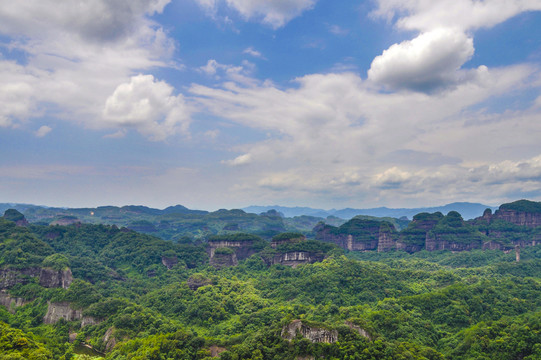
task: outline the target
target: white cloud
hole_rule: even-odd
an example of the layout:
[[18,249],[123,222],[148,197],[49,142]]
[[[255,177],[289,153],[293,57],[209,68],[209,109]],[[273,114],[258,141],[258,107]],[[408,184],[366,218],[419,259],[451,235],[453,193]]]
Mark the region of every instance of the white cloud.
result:
[[101,0],[79,1],[27,0],[23,2],[10,2],[9,5],[0,6],[0,32],[17,36],[25,35],[31,38],[40,38],[62,34],[73,34],[85,39],[99,42],[116,40],[127,35],[132,32],[134,27],[144,20],[143,14],[161,13],[170,0],[119,0],[113,1]]
[[46,125],[43,125],[35,132],[35,136],[40,138],[45,136],[52,131],[52,128]]
[[300,16],[303,12],[312,8],[318,0],[196,0],[199,4],[209,12],[213,17],[217,14],[219,6],[223,3],[239,12],[245,19],[256,19],[276,29],[281,27],[296,17]]
[[182,95],[173,96],[173,87],[162,81],[156,81],[152,75],[139,75],[131,78],[130,82],[119,85],[107,100],[103,112],[103,118],[107,123],[121,127],[133,128],[154,140],[161,140],[180,132],[186,132],[190,122],[191,109],[186,104]]
[[390,19],[398,16],[397,26],[404,29],[412,30],[429,31],[441,27],[455,27],[464,31],[484,27],[491,27],[523,12],[541,10],[541,3],[537,0],[487,0],[483,1],[471,0],[439,0],[435,1],[415,0],[378,0],[378,8],[373,14]]
[[395,89],[406,89],[429,92],[438,89],[442,90],[471,80],[478,75],[478,71],[483,71],[482,67],[475,71],[459,70],[474,55],[473,38],[465,34],[481,27],[491,27],[525,11],[541,10],[541,3],[537,0],[492,0],[488,1],[466,0],[440,0],[436,1],[414,0],[377,0],[378,8],[373,14],[394,22],[399,29],[419,31],[419,35],[414,39],[393,45],[374,60],[368,74],[371,79]]
[[243,52],[245,54],[247,54],[257,58],[264,58],[262,54],[258,51],[253,48],[254,47],[248,47],[250,48],[246,48]]
[[440,28],[420,35],[412,40],[393,45],[374,59],[368,72],[369,79],[395,89],[405,88],[420,91],[429,91],[454,84],[465,80],[459,78],[465,76],[464,72],[458,72],[461,66],[472,57],[474,51],[473,40],[455,29],[448,29]]
[[235,166],[246,165],[252,162],[252,155],[250,154],[244,154],[239,156],[234,159],[230,160],[222,161],[222,163],[232,166]]
[[148,16],[162,10],[170,0],[156,0],[116,1],[94,0],[79,2],[44,0],[21,1],[0,7],[0,33],[12,37],[10,48],[21,52],[26,56],[25,64],[20,64],[0,58],[0,101],[5,105],[0,111],[3,124],[11,123],[15,127],[31,118],[46,115],[54,108],[54,116],[69,121],[76,121],[88,127],[100,127],[105,124],[99,120],[104,102],[120,83],[129,81],[131,75],[158,66],[176,66],[168,61],[175,47],[174,43],[158,25],[149,20]]
[[[498,69],[484,69],[480,75],[464,83],[459,83],[447,91],[431,95],[413,92],[384,93],[371,81],[362,81],[358,75],[351,73],[309,75],[296,79],[296,85],[286,89],[277,88],[270,83],[259,84],[249,87],[226,83],[219,89],[194,84],[190,90],[198,102],[215,115],[272,135],[264,141],[238,146],[233,150],[243,152],[240,158],[229,160],[228,164],[250,157],[247,166],[237,168],[236,185],[229,189],[232,193],[276,199],[304,198],[312,202],[324,201],[328,203],[331,195],[338,201],[354,205],[368,197],[373,205],[384,203],[402,206],[406,201],[421,202],[429,196],[436,201],[463,199],[465,194],[470,197],[474,177],[468,177],[462,182],[456,180],[471,169],[502,162],[502,158],[511,161],[525,152],[512,150],[517,138],[521,138],[521,146],[529,146],[531,155],[539,154],[538,138],[541,134],[541,125],[536,119],[540,115],[538,109],[532,108],[514,113],[492,113],[482,105],[486,102],[497,102],[499,97],[512,90],[531,89],[536,75],[535,70],[527,65]],[[497,185],[490,191],[503,197],[510,188]],[[446,178],[447,187],[444,192],[435,179]],[[451,186],[453,179],[457,181],[458,187]],[[433,184],[424,192],[425,183]],[[424,196],[414,194],[415,189]]]
[[242,65],[238,66],[222,64],[213,59],[208,60],[206,65],[199,67],[199,71],[204,73],[209,76],[213,76],[215,79],[220,80],[224,78],[241,84],[248,85],[253,85],[257,83],[257,81],[251,77],[251,75],[255,69],[255,65],[248,61],[243,61]]

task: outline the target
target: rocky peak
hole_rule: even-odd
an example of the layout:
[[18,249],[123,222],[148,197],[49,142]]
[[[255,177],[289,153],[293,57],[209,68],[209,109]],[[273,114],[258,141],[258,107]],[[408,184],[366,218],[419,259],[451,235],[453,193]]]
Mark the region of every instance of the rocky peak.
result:
[[29,225],[29,224],[24,215],[17,210],[15,209],[7,209],[4,213],[3,218],[7,220],[12,221],[18,226],[25,226]]

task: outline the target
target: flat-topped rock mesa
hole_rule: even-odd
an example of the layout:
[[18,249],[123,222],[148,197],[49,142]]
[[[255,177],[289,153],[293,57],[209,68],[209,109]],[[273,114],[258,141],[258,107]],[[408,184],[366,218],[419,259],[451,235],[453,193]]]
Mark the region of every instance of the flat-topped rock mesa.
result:
[[277,235],[273,237],[270,244],[273,249],[275,249],[279,246],[284,244],[295,243],[301,242],[306,240],[306,238],[303,234],[297,233],[288,232],[286,233],[282,233]]
[[326,242],[311,240],[306,240],[305,236],[299,233],[293,233],[289,232],[276,235],[271,241],[271,246],[272,250],[267,250],[261,253],[261,257],[269,266],[277,264],[294,267],[304,264],[309,264],[322,261],[326,258],[328,253],[332,250],[336,248],[336,245]]
[[7,209],[4,213],[3,218],[7,220],[12,221],[18,226],[27,226],[30,224],[29,223],[23,214],[18,211],[19,210],[13,209]]
[[[313,230],[315,233],[315,238],[322,241],[334,243],[340,247],[352,251],[370,251],[375,250],[386,251],[395,248],[397,232],[393,225],[385,221],[368,220],[355,217],[339,227],[328,225],[321,223],[317,225]],[[379,247],[380,238],[384,243]]]
[[530,227],[532,228],[541,226],[541,202],[537,202],[526,200],[520,200],[510,203],[503,204],[494,213],[491,220],[502,220],[517,225]]
[[482,248],[483,243],[486,239],[485,235],[480,232],[477,228],[465,222],[460,214],[455,211],[451,211],[445,216],[441,218],[438,222],[426,235],[425,247],[427,251],[447,250],[456,251],[468,251]]
[[238,260],[243,260],[254,254],[259,250],[263,248],[266,243],[266,241],[255,235],[242,233],[238,233],[236,234],[211,236],[207,241],[209,255],[211,259],[214,257],[216,249],[221,248],[230,248],[234,250],[235,255]]
[[8,289],[18,284],[26,284],[30,282],[32,278],[38,278],[41,286],[49,288],[68,288],[73,281],[73,276],[71,270],[67,268],[63,270],[58,270],[47,268],[34,267],[30,268],[17,269],[13,268],[0,268],[0,289]]
[[310,322],[299,320],[293,320],[292,322],[284,326],[281,332],[281,336],[285,339],[290,341],[295,338],[298,334],[314,343],[333,343],[338,341],[338,331],[336,330],[329,329],[323,325],[318,324],[314,324]]

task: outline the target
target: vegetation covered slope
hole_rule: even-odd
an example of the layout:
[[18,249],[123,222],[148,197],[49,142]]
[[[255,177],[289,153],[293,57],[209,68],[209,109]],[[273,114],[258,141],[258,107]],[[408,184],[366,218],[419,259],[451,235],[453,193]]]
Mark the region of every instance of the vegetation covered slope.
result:
[[[0,219],[0,269],[5,279],[16,271],[23,275],[14,282],[5,282],[0,298],[10,300],[9,306],[0,306],[0,348],[6,359],[70,359],[83,353],[84,345],[93,347],[93,355],[111,359],[208,359],[219,352],[221,359],[291,359],[311,357],[323,359],[538,359],[541,355],[541,246],[522,248],[521,262],[516,264],[514,254],[493,250],[454,253],[445,251],[407,253],[343,252],[325,242],[309,241],[280,245],[271,251],[270,243],[236,266],[218,269],[209,265],[207,243],[175,243],[112,226],[83,224],[66,226],[33,225],[22,227],[9,220]],[[292,267],[268,264],[262,257],[274,251],[321,251],[327,258],[320,262]],[[71,269],[74,279],[69,288],[41,286],[38,277],[23,274],[26,269]],[[311,333],[335,332],[338,340],[332,343],[318,342],[300,334],[290,340],[284,339],[283,331],[298,318]],[[44,323],[52,304],[67,304],[75,316]],[[453,228],[450,217],[444,225]],[[163,259],[178,259],[173,265]]]

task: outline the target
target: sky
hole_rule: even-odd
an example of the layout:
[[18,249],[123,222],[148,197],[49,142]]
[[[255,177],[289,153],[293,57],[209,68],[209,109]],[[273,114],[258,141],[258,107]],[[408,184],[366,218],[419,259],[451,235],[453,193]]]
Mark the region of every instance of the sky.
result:
[[0,201],[71,207],[137,204],[160,208],[178,204],[197,209],[238,208],[251,205],[311,206],[320,208],[419,207],[466,201],[495,205],[523,198],[541,201],[541,0],[94,0],[0,0]]

